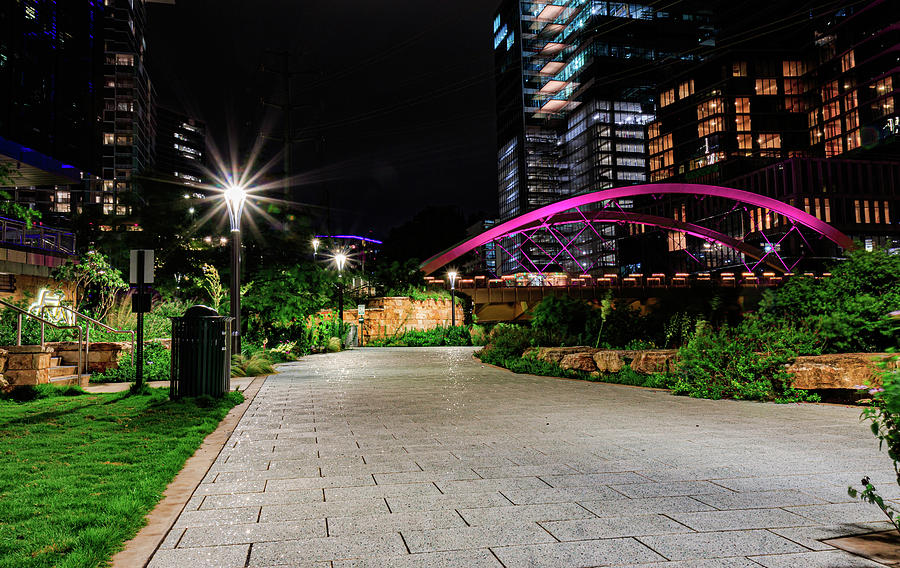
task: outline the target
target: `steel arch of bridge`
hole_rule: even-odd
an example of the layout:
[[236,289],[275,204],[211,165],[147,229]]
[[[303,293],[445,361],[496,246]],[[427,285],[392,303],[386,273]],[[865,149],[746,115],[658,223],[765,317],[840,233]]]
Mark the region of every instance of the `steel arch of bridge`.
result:
[[[434,256],[422,263],[421,268],[427,276],[463,255],[491,242],[533,230],[568,224],[619,223],[643,224],[673,230],[717,242],[757,260],[757,265],[764,264],[790,271],[776,251],[764,251],[735,238],[705,227],[672,219],[618,210],[582,211],[581,207],[604,202],[615,202],[619,199],[646,196],[681,195],[723,198],[742,204],[760,207],[779,214],[790,220],[793,225],[788,233],[794,231],[799,225],[807,228],[847,250],[856,248],[851,238],[811,214],[770,197],[738,189],[698,184],[648,184],[609,189],[576,196],[524,214],[496,226],[473,238],[456,245]],[[773,261],[770,256],[775,256],[782,266]],[[565,250],[568,246],[560,240],[560,244]]]

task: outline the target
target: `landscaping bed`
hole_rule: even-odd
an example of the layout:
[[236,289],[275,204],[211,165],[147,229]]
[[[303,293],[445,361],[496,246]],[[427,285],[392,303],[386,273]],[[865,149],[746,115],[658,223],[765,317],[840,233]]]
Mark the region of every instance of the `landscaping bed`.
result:
[[235,405],[244,400],[241,394],[231,391],[221,401],[207,397],[169,401],[167,389],[148,389],[145,394],[86,394],[78,389],[39,388],[26,391],[18,389],[15,395],[21,399],[33,395],[46,397],[26,402],[0,399],[0,543],[0,568],[51,567],[89,567],[106,563],[145,523],[145,517],[162,498],[163,491],[206,437]]

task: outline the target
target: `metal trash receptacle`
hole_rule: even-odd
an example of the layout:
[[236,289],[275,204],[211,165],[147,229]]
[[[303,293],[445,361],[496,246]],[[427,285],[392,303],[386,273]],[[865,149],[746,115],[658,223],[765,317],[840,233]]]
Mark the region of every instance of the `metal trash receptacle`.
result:
[[232,318],[219,315],[217,311],[207,306],[196,305],[187,309],[181,317],[172,317],[172,336],[170,386],[170,398],[190,397],[204,395],[220,397],[230,389],[231,348],[230,343]]

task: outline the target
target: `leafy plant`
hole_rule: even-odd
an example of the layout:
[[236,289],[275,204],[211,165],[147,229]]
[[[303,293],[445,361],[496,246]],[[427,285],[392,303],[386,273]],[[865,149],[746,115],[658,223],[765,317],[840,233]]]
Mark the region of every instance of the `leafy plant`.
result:
[[595,335],[592,330],[601,328],[604,321],[601,310],[596,310],[593,305],[581,300],[567,296],[550,296],[541,301],[534,309],[532,313],[532,329],[539,344],[549,346],[571,346],[588,344]]
[[272,362],[264,352],[260,351],[250,354],[236,354],[232,356],[231,373],[231,377],[247,377],[272,374],[275,372]]
[[[143,381],[165,381],[170,380],[171,372],[171,353],[161,342],[150,342],[144,343],[143,352]],[[91,375],[90,381],[94,383],[119,382],[130,382],[135,381],[136,369],[130,354],[123,351],[119,354],[118,368],[107,370],[101,373],[95,373]]]
[[531,330],[522,326],[512,324],[498,323],[491,331],[488,336],[488,342],[486,346],[475,354],[484,361],[495,365],[494,361],[503,361],[507,359],[520,358],[526,349],[532,345],[532,334]]
[[[33,221],[42,217],[40,211],[22,205],[14,201],[11,194],[6,191],[0,190],[0,213],[19,219],[23,220],[29,230],[33,225]],[[9,186],[14,184],[13,176],[18,175],[9,163],[0,163],[0,186]]]
[[382,346],[395,347],[424,347],[447,346],[467,346],[473,344],[473,337],[469,326],[451,326],[443,327],[439,326],[428,330],[408,330],[393,337],[370,340],[366,345],[372,347]]
[[326,344],[326,351],[330,353],[340,352],[343,348],[341,339],[338,337],[330,337]]
[[222,284],[218,270],[213,266],[208,264],[201,265],[202,277],[199,281],[200,287],[208,296],[213,308],[220,311],[228,295]]
[[70,260],[52,271],[52,277],[59,283],[66,293],[67,297],[73,301],[74,310],[83,312],[89,306],[93,308],[94,314],[100,321],[104,318],[116,299],[117,294],[128,287],[122,277],[121,271],[111,265],[105,254],[95,250],[89,250],[76,261]]

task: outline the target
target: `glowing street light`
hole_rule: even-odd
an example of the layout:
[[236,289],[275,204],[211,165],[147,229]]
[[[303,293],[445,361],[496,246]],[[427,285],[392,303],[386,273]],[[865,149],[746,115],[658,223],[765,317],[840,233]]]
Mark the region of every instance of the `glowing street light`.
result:
[[338,299],[339,303],[339,325],[343,325],[344,318],[343,307],[343,288],[344,286],[342,278],[342,271],[347,260],[347,256],[344,253],[340,252],[334,255],[334,261],[338,270],[339,279],[338,283],[339,297]]
[[240,222],[247,195],[246,189],[239,185],[232,184],[224,192],[224,196],[231,226],[232,254],[231,270],[232,274],[230,307],[233,320],[232,339],[232,353],[241,353],[240,287],[240,255],[241,241]]
[[319,239],[315,238],[312,240],[312,244],[314,249],[314,261],[317,257],[317,253],[320,242]]
[[448,272],[448,277],[450,281],[451,293],[451,325],[455,328],[455,282],[457,278],[458,274],[454,271]]

